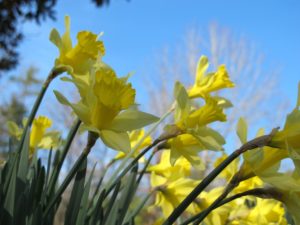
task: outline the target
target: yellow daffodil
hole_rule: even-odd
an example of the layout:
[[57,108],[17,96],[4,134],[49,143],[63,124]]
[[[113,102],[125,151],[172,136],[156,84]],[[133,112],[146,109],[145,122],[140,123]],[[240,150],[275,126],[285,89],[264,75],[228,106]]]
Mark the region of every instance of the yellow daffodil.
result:
[[[295,167],[296,171],[300,174],[300,120],[300,106],[299,99],[295,109],[287,116],[285,124],[283,130],[280,131],[276,133],[272,139],[271,144],[269,144],[273,147],[285,152],[285,154],[289,156],[294,162]],[[300,95],[300,85],[299,87],[299,97]]]
[[194,98],[200,97],[204,98],[212,92],[220,90],[220,89],[234,87],[234,82],[230,81],[228,73],[226,69],[225,65],[223,65],[219,66],[216,72],[211,72],[213,73],[206,74],[209,65],[208,60],[209,59],[205,56],[201,56],[198,62],[196,73],[195,83],[194,83],[193,87],[189,90],[188,91],[189,97]]
[[[129,136],[130,140],[131,149],[135,148],[135,147],[143,137],[144,137],[145,133],[144,129],[140,129],[142,130],[137,130],[130,132]],[[152,139],[151,136],[147,136],[139,146],[135,149],[135,153],[131,156],[134,157],[138,156],[140,150],[144,149],[152,143]],[[123,152],[120,152],[116,155],[115,160],[118,160],[123,158],[127,155]]]
[[[255,188],[261,187],[263,186],[263,182],[259,177],[255,176],[254,176],[239,183],[237,187],[236,186],[232,193],[239,193]],[[230,181],[232,177],[238,173],[240,164],[239,162],[239,158],[237,158],[224,169],[219,176],[226,179],[226,181]],[[223,155],[216,159],[215,163],[214,164],[215,167],[219,165],[222,162],[228,157],[227,154],[224,153]]]
[[[162,209],[163,215],[166,219],[168,217],[179,203],[190,193],[197,184],[198,182],[195,181],[187,178],[171,179],[170,182],[167,178],[157,175],[153,172],[152,171],[151,178],[151,186],[156,189],[156,197],[155,201],[154,206],[159,207]],[[193,209],[191,205],[188,209],[189,210]]]
[[[226,179],[228,181],[230,181],[233,176],[237,173],[239,166],[239,161],[240,160],[236,159],[228,165],[221,173],[219,176]],[[228,156],[227,154],[223,153],[222,156],[218,157],[214,163],[214,167],[216,167],[224,161]]]
[[[59,133],[55,131],[49,131],[47,133],[47,129],[51,127],[52,123],[52,121],[48,118],[44,116],[40,116],[33,120],[33,122],[31,128],[29,143],[29,155],[32,156],[38,148],[47,149],[49,149],[57,146],[58,145]],[[10,135],[14,136],[18,139],[20,139],[23,131],[23,129],[18,127],[15,123],[10,121],[8,124],[8,128]],[[26,123],[26,121],[23,122]]]
[[[231,210],[235,209],[234,208],[235,203],[234,202],[230,202],[230,203],[225,205],[221,207],[219,207],[214,210],[205,218],[204,223],[208,225],[225,225],[225,221],[227,221]],[[198,212],[204,210],[212,204],[219,195],[221,195],[224,189],[223,187],[217,187],[207,192],[203,191],[200,195],[200,196],[197,200]]]
[[150,166],[147,171],[154,172],[157,176],[161,176],[170,179],[177,179],[181,177],[186,177],[190,175],[191,171],[191,165],[188,160],[182,157],[179,158],[174,165],[170,165],[170,151],[163,151],[161,154],[160,158],[160,162],[158,164]]
[[82,128],[91,131],[96,132],[107,146],[113,149],[125,152],[129,152],[131,148],[129,136],[127,132],[142,128],[143,127],[158,120],[158,118],[152,115],[137,110],[135,106],[135,91],[125,78],[118,78],[113,70],[108,66],[102,66],[90,74],[89,83],[81,84],[84,86],[79,85],[74,81],[83,98],[79,102],[75,104],[70,103],[63,95],[56,91],[55,92],[57,99],[63,104],[69,105],[83,122]]
[[72,75],[86,75],[94,64],[98,57],[104,55],[105,53],[104,45],[102,41],[98,40],[98,36],[88,31],[82,31],[77,34],[77,44],[73,47],[70,33],[70,19],[67,15],[65,18],[65,27],[66,31],[61,37],[56,29],[51,30],[50,38],[51,42],[53,42],[59,50],[59,57],[55,61],[55,67],[65,66],[69,68],[69,73]]
[[[287,116],[285,124],[284,129],[275,133],[269,145],[258,149],[252,150],[243,154],[245,159],[243,167],[243,172],[246,177],[255,175],[262,176],[270,176],[277,171],[280,165],[281,160],[290,157],[294,161],[295,169],[300,175],[300,168],[299,164],[300,160],[300,146],[299,142],[300,138],[300,116],[299,101],[298,99],[295,109]],[[246,128],[240,127],[240,130],[243,129],[245,130]],[[300,95],[300,86],[299,88],[299,97]],[[264,135],[262,133],[257,136]]]
[[300,216],[299,212],[300,204],[300,192],[298,188],[298,191],[285,191],[283,192],[282,201],[286,207],[288,211],[292,216],[294,221],[294,224],[296,225],[300,224]]
[[192,109],[189,97],[184,87],[180,82],[176,82],[174,90],[174,96],[176,100],[175,115],[175,123],[172,127],[177,127],[179,135],[168,140],[165,147],[171,150],[171,155],[170,159],[173,166],[179,156],[183,156],[192,163],[196,164],[199,160],[198,152],[202,150],[222,150],[222,146],[225,142],[222,136],[218,132],[206,126],[215,121],[226,121],[226,116],[223,112],[223,108],[219,106],[214,98],[207,98],[205,105],[196,110]]
[[170,162],[173,166],[177,160],[182,156],[183,157],[187,160],[194,165],[196,165],[200,163],[201,162],[198,153],[202,150],[206,149],[204,145],[197,139],[192,135],[190,134],[183,134],[178,136],[167,141],[166,146],[166,148],[170,149]]
[[196,110],[191,112],[186,119],[186,125],[188,128],[192,128],[197,126],[199,127],[204,126],[211,123],[216,121],[220,121],[222,122],[226,121],[226,116],[223,112],[222,108],[218,106],[217,102],[213,99],[212,98],[208,98],[205,105]]
[[283,225],[287,225],[287,222],[285,218],[285,211],[280,202],[270,199],[264,199],[256,198],[255,204],[256,204],[254,208],[248,210],[248,215],[240,220],[245,221],[247,225],[248,224],[254,225],[256,224],[267,225],[274,224]]
[[287,211],[290,213],[294,220],[295,224],[300,224],[300,216],[299,212],[300,204],[300,176],[296,173],[290,174],[292,173],[282,173],[277,171],[277,172],[272,174],[272,176],[269,174],[262,176],[262,178],[265,182],[269,184],[274,191],[274,189],[276,190],[271,193],[275,193],[273,197],[277,200],[281,201],[286,207]]

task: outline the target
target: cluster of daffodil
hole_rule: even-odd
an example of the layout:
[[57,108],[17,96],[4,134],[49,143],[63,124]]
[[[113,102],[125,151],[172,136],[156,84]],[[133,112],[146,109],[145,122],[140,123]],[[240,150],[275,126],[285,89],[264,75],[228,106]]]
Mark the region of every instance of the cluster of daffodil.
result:
[[[214,71],[208,72],[209,62],[207,56],[201,56],[198,62],[194,84],[188,89],[178,81],[174,85],[174,102],[167,113],[162,118],[140,111],[135,101],[136,92],[129,81],[130,75],[119,77],[111,66],[103,61],[105,49],[101,36],[88,31],[82,31],[77,34],[77,44],[72,45],[70,26],[70,17],[65,17],[65,33],[61,36],[56,29],[51,30],[50,39],[59,50],[50,79],[65,71],[67,76],[61,78],[65,85],[71,83],[78,91],[80,98],[77,102],[71,102],[60,92],[54,91],[56,97],[61,104],[71,107],[78,120],[65,142],[61,142],[58,131],[48,131],[52,124],[51,120],[43,116],[33,119],[46,88],[42,92],[28,122],[24,119],[24,129],[13,122],[8,123],[9,133],[20,141],[18,154],[28,156],[31,161],[37,149],[54,149],[62,147],[62,153],[57,154],[55,165],[49,180],[43,185],[45,196],[41,195],[40,211],[44,220],[49,219],[57,210],[61,196],[76,174],[76,177],[67,213],[79,214],[73,220],[78,224],[130,224],[143,207],[148,212],[156,213],[156,224],[179,224],[202,223],[208,225],[243,224],[247,225],[264,224],[300,224],[300,85],[298,99],[295,109],[288,115],[283,129],[279,131],[274,130],[270,135],[264,135],[264,130],[260,129],[255,139],[248,141],[246,120],[240,118],[236,130],[243,146],[228,156],[223,149],[225,141],[222,135],[211,127],[214,122],[226,122],[226,108],[232,107],[231,102],[218,94],[221,90],[236,86],[230,79],[225,65],[221,65]],[[92,200],[88,203],[91,179],[85,183],[86,163],[87,157],[98,138],[109,148],[117,151],[116,156],[112,158],[105,170],[115,169],[106,183],[102,177]],[[56,190],[60,171],[69,148],[79,126],[81,131],[88,131],[87,145],[70,171]],[[132,204],[140,182],[147,184],[147,178],[149,182],[149,193],[139,207],[132,209]],[[221,156],[214,159],[209,170],[200,155],[204,151],[218,151]],[[168,124],[157,138],[151,135],[165,117],[173,113],[172,124]],[[282,160],[291,158],[295,165],[293,171],[281,172],[280,167]],[[17,171],[20,167],[16,164],[23,158],[17,155],[17,159],[9,165],[13,168],[5,171]],[[16,184],[9,180],[0,190],[7,190]],[[7,197],[4,207],[14,210]],[[217,177],[222,185],[217,186],[218,182],[210,183]],[[67,224],[72,224],[72,218],[66,217]],[[26,181],[26,173],[21,171],[22,179]],[[198,174],[209,174],[205,177],[199,178]],[[144,128],[155,122],[151,129]],[[25,153],[27,143],[30,151]],[[138,171],[138,166],[143,166],[142,170]],[[22,167],[28,169],[26,162]],[[151,203],[145,204],[150,197]],[[31,185],[38,182],[26,182]],[[158,163],[153,163],[153,157]],[[30,189],[24,188],[24,193]]]
[[75,103],[71,103],[61,94],[55,90],[56,97],[61,103],[72,107],[75,113],[83,123],[82,129],[91,131],[97,133],[104,143],[111,148],[123,152],[129,152],[131,148],[130,140],[128,132],[136,130],[156,121],[158,118],[149,114],[139,111],[135,103],[135,90],[128,81],[129,75],[119,78],[111,67],[102,61],[105,51],[103,43],[96,34],[86,31],[79,32],[77,36],[78,44],[73,47],[70,35],[70,20],[67,16],[65,20],[66,31],[61,37],[55,29],[50,33],[50,40],[58,47],[60,54],[55,63],[56,67],[65,67],[71,77],[67,77],[61,78],[65,81],[72,82],[77,88],[81,98],[79,102]]

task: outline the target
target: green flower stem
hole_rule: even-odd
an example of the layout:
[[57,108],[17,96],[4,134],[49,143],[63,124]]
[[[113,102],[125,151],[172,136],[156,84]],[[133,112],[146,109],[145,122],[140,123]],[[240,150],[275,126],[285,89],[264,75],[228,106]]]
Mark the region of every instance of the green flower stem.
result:
[[139,160],[139,159],[147,153],[151,148],[155,146],[159,143],[162,142],[158,139],[157,139],[150,145],[146,148],[136,157],[131,162],[119,175],[114,181],[114,182],[109,185],[108,186],[107,190],[105,194],[106,197],[111,191],[112,191],[114,187],[122,178]]
[[157,147],[151,154],[147,161],[146,162],[142,171],[141,171],[137,180],[137,186],[138,186],[144,174],[145,174],[148,167],[151,161],[155,154],[158,150]]
[[18,153],[20,153],[22,149],[27,131],[28,129],[31,125],[35,117],[39,107],[46,92],[52,80],[58,75],[65,71],[60,70],[52,69],[49,74],[47,78],[42,87],[41,91],[40,91],[32,109],[25,126],[22,135],[21,140],[18,147]]
[[141,210],[142,210],[144,206],[155,191],[155,189],[151,191],[144,197],[144,198],[140,203],[126,219],[125,217],[125,221],[126,221],[125,224],[127,224],[126,222],[131,221],[131,219],[136,217]]
[[[138,159],[131,162],[121,174],[121,178],[117,177],[118,175],[128,162],[133,155],[137,149],[150,134],[154,132],[159,125],[174,111],[174,107],[170,107],[172,108],[166,112],[160,119],[160,120],[155,123],[138,142],[133,148],[126,156],[118,168],[112,175],[109,182],[108,181],[107,187],[111,187],[107,190],[109,190],[114,187],[114,186],[130,169],[138,160]],[[145,153],[139,155],[141,158],[149,149],[147,151],[145,148]],[[149,145],[151,146],[150,149],[158,143],[153,144]],[[107,194],[109,193],[108,191]],[[125,174],[124,172],[125,170]]]
[[69,132],[67,137],[66,142],[63,148],[62,153],[63,154],[59,155],[59,159],[58,163],[53,172],[51,176],[51,178],[49,182],[48,196],[51,196],[54,191],[57,180],[61,169],[67,154],[73,141],[76,134],[78,130],[81,123],[81,122],[78,118]]
[[231,154],[220,164],[206,177],[202,180],[184,200],[178,205],[167,219],[168,220],[164,221],[163,225],[169,225],[173,224],[176,220],[185,210],[198,196],[223,170],[235,159],[243,153],[249,150],[268,145],[270,142],[275,133],[277,132],[278,128],[272,130],[272,132],[268,135],[264,135],[260,137],[254,139],[248,142],[243,145],[238,149]]
[[265,198],[270,195],[268,190],[261,188],[256,188],[251,190],[250,190],[240,193],[237,194],[222,200],[211,209],[208,208],[192,217],[188,219],[181,224],[179,225],[187,225],[191,223],[199,218],[202,218],[204,214],[208,214],[207,211],[211,211],[210,212],[217,208],[222,206],[232,201],[245,196],[252,196]]
[[[23,148],[24,143],[25,139],[28,129],[31,125],[34,119],[38,109],[40,105],[48,87],[52,80],[58,75],[64,71],[60,69],[59,70],[53,69],[52,69],[49,74],[47,78],[42,87],[41,91],[40,91],[32,109],[30,113],[29,117],[23,130],[23,131],[18,147],[17,152],[16,159],[14,162],[14,166],[18,166],[17,165],[19,161],[19,156]],[[10,174],[8,174],[9,180],[11,176],[12,178],[12,171],[13,171],[12,169]],[[4,190],[7,190],[8,186],[8,185],[4,187]],[[9,182],[6,183],[9,184]]]
[[230,192],[236,187],[238,186],[240,182],[240,177],[241,173],[239,170],[239,172],[235,174],[226,187],[222,194],[206,209],[197,219],[194,224],[195,225],[196,225],[200,224],[211,211],[216,208],[217,205],[220,204],[221,201],[225,199]]
[[73,166],[70,171],[67,175],[55,194],[54,194],[53,198],[51,198],[43,214],[43,218],[45,219],[52,208],[59,200],[61,196],[75,175],[85,159],[86,159],[92,148],[95,144],[98,137],[98,135],[92,132],[89,132],[88,138],[88,142],[85,148]]
[[131,168],[138,162],[140,158],[146,154],[151,148],[159,144],[160,143],[165,141],[169,139],[177,136],[177,134],[167,136],[165,136],[161,139],[157,139],[150,145],[146,148],[136,157],[131,162],[119,175],[114,182],[109,187],[108,185],[107,191],[105,197],[112,191],[114,187]]

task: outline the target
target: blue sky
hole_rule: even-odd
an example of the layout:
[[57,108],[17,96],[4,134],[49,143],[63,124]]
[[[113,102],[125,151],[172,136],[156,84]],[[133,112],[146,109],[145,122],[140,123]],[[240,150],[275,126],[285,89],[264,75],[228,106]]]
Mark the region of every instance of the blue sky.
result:
[[57,28],[60,32],[64,32],[64,15],[70,15],[72,35],[75,44],[76,33],[80,30],[90,30],[96,33],[104,31],[104,39],[107,52],[104,60],[115,68],[119,75],[123,75],[130,71],[136,71],[133,81],[137,89],[141,88],[139,75],[154,59],[156,53],[166,45],[174,45],[182,39],[184,34],[190,26],[207,27],[209,23],[216,22],[222,26],[229,28],[233,31],[246,37],[257,45],[259,49],[263,51],[267,60],[281,66],[282,72],[280,79],[280,87],[291,103],[296,101],[297,84],[300,79],[298,68],[300,61],[300,1],[294,0],[268,0],[240,1],[236,0],[228,1],[215,0],[209,1],[191,0],[187,1],[171,0],[112,0],[108,7],[97,8],[88,0],[59,0],[57,6],[57,21],[48,20],[40,26],[29,23],[23,24],[22,28],[25,34],[25,39],[20,46],[21,58],[21,65],[12,73],[16,74],[33,64],[40,69],[40,76],[46,76],[52,65],[58,51],[48,40],[49,33],[53,27]]

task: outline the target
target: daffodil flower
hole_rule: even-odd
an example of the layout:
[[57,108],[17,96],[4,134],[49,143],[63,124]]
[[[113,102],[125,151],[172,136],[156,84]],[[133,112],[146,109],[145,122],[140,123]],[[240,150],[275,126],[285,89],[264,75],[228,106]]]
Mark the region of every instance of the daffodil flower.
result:
[[[47,131],[51,126],[52,125],[52,121],[48,118],[44,116],[40,116],[35,119],[34,119],[31,127],[30,136],[29,153],[30,157],[35,153],[37,149],[49,149],[58,146],[59,138],[59,133],[56,131]],[[14,122],[10,121],[8,123],[8,130],[10,134],[20,140],[23,129],[18,127]],[[25,123],[26,125],[26,121],[24,119],[23,124]]]
[[[88,130],[97,133],[104,143],[109,147],[113,149],[125,152],[129,152],[131,148],[128,132],[141,128],[158,120],[158,118],[152,115],[137,110],[135,104],[135,89],[133,89],[130,83],[127,83],[127,78],[118,78],[113,70],[108,66],[101,66],[95,70],[91,70],[89,79],[89,83],[77,83],[76,80],[73,81],[81,94],[82,99],[77,103],[74,104],[69,102],[63,95],[56,91],[55,92],[57,98],[62,104],[69,105],[73,109],[75,113],[81,120],[83,122],[82,129]],[[103,62],[101,65],[105,65]]]
[[[299,164],[300,160],[300,146],[299,142],[300,138],[300,104],[298,100],[295,109],[287,116],[285,124],[283,130],[279,131],[275,133],[269,145],[262,148],[252,150],[243,154],[244,162],[242,168],[244,176],[248,177],[256,175],[261,176],[270,176],[277,171],[280,166],[280,162],[284,159],[289,157],[294,161],[295,171],[300,174],[300,168]],[[240,127],[240,130],[247,130],[246,125],[242,125],[245,127]],[[246,138],[247,137],[243,137],[241,141],[245,142]],[[300,98],[300,86],[299,90],[298,99]],[[258,136],[264,135],[261,131]],[[241,131],[239,136],[246,136],[241,134],[243,132]]]
[[77,44],[73,47],[70,32],[70,17],[66,15],[65,20],[65,32],[61,37],[57,30],[53,29],[50,34],[50,41],[55,44],[59,51],[59,55],[55,61],[55,66],[60,67],[64,66],[68,68],[68,72],[72,75],[86,75],[94,64],[97,59],[105,54],[105,50],[104,45],[102,41],[98,40],[98,35],[92,33],[88,31],[82,31],[77,34]]
[[300,216],[299,212],[300,202],[300,176],[296,173],[290,174],[292,173],[282,173],[277,171],[272,174],[272,176],[268,175],[262,176],[263,181],[271,185],[271,188],[276,190],[277,194],[273,196],[275,199],[281,201],[286,207],[286,208],[293,218],[295,223],[296,224],[300,224]]
[[153,172],[158,176],[161,176],[169,179],[169,180],[173,179],[175,180],[181,177],[186,177],[190,175],[191,173],[191,165],[188,160],[187,160],[183,157],[179,157],[179,158],[174,165],[171,165],[170,160],[170,151],[166,150],[161,153],[160,158],[160,162],[157,164],[149,166],[148,171]]
[[195,98],[199,97],[204,98],[212,92],[220,90],[224,88],[230,88],[235,86],[233,82],[229,79],[229,76],[227,71],[225,65],[223,65],[219,66],[216,72],[214,72],[206,74],[206,72],[209,66],[208,58],[205,56],[201,56],[198,62],[196,73],[196,76],[194,85],[188,90],[188,94],[190,98]]
[[222,150],[222,146],[225,142],[224,138],[216,131],[208,127],[208,125],[216,121],[226,121],[226,116],[223,112],[223,108],[217,104],[217,102],[213,98],[207,97],[205,104],[197,109],[193,109],[188,94],[183,86],[180,82],[176,82],[174,90],[174,96],[176,101],[174,126],[180,131],[178,136],[175,137],[168,140],[164,147],[165,147],[171,150],[171,155],[170,159],[173,166],[179,156],[183,156],[193,164],[197,164],[199,160],[198,152],[202,150]]
[[[198,182],[188,178],[181,178],[168,180],[167,178],[158,175],[157,176],[155,172],[152,172],[151,177],[151,186],[156,189],[156,196],[154,205],[155,207],[159,207],[162,209],[163,215],[166,219],[167,218],[179,203],[184,200],[184,199],[193,189],[197,184],[197,183]],[[192,210],[194,206],[190,206],[187,210]]]

